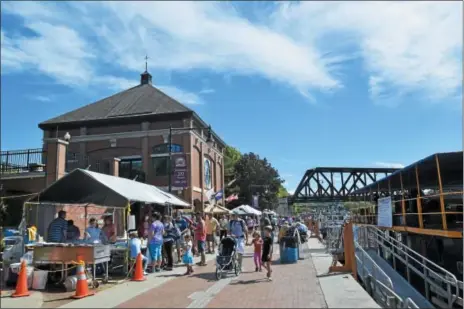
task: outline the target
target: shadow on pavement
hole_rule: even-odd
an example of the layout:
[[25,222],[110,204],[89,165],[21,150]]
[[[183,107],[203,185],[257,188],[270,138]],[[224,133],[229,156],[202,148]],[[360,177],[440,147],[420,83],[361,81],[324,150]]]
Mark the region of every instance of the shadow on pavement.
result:
[[215,273],[211,273],[213,272],[209,273],[195,273],[190,276],[191,277],[193,277],[205,280],[209,282],[217,281]]
[[261,279],[243,280],[232,281],[230,284],[231,285],[241,285],[254,284],[262,282],[268,282],[267,278],[261,278]]

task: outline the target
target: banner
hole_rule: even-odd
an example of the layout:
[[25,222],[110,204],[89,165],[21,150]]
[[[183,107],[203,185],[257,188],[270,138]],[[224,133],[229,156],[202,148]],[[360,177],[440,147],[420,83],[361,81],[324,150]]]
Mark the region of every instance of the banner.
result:
[[188,175],[188,169],[186,155],[184,154],[173,154],[171,158],[172,166],[173,177],[172,178],[172,185],[173,187],[177,187],[185,189],[189,186]]
[[391,228],[392,226],[392,206],[391,197],[387,197],[383,198],[379,198],[378,201],[378,226]]

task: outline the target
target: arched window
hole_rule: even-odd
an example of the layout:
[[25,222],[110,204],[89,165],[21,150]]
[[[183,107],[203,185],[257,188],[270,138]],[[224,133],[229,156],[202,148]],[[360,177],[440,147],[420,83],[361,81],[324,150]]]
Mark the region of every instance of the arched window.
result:
[[208,190],[212,188],[212,163],[209,159],[205,158],[204,161],[204,178],[205,188]]
[[[160,144],[153,147],[151,156],[152,158],[152,171],[154,176],[168,176],[169,172],[169,146],[168,142],[163,144]],[[183,146],[178,144],[171,144],[171,153],[183,153]]]

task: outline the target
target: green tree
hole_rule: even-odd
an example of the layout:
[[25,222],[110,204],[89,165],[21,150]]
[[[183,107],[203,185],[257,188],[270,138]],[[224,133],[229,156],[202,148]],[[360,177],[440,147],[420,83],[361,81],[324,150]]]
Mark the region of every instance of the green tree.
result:
[[227,146],[224,153],[224,179],[226,187],[225,190],[225,196],[227,197],[232,194],[236,194],[239,193],[239,188],[235,182],[229,186],[227,184],[233,181],[236,177],[235,166],[237,162],[241,159],[242,155],[237,149],[233,147]]
[[261,159],[258,154],[249,153],[244,155],[235,163],[235,170],[236,184],[240,191],[240,202],[244,203],[251,204],[253,195],[258,194],[259,196],[259,204],[261,209],[273,209],[277,204],[277,198],[283,182],[280,177],[278,171],[270,164],[266,158]]
[[289,195],[289,194],[286,188],[281,184],[278,191],[278,194],[277,194],[279,198],[281,198],[288,197]]

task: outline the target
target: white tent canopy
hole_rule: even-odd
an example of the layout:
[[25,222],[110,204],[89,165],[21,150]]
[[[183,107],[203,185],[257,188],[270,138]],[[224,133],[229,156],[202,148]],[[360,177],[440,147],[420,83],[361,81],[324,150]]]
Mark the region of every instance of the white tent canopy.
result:
[[230,211],[230,213],[238,215],[248,215],[248,213],[241,209],[239,208],[241,207],[238,207],[234,208],[234,209]]
[[170,205],[180,207],[191,207],[191,205],[181,199],[154,186],[128,179],[89,171],[81,169],[76,169],[51,185],[45,189],[37,196],[29,201],[32,202],[41,202],[71,204],[79,204],[90,203],[102,206],[115,207],[126,207],[128,202],[140,202],[149,204]]
[[235,209],[236,210],[243,212],[244,214],[253,215],[261,215],[261,212],[258,210],[248,205],[242,205],[237,207],[232,211],[233,213]]

